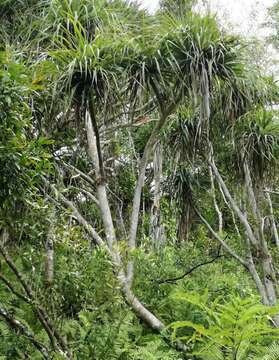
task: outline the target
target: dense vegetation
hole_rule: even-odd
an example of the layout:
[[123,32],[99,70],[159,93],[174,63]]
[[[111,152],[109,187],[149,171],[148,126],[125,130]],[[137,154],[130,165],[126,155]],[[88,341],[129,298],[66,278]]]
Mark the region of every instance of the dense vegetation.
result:
[[[227,33],[212,15],[203,15],[194,10],[195,1],[162,1],[156,15],[148,14],[136,5],[119,0],[2,0],[0,4],[0,339],[0,359],[105,359],[157,360],[174,359],[216,360],[279,359],[279,295],[278,291],[279,263],[279,179],[278,175],[279,145],[278,85],[255,60],[246,40]],[[279,6],[275,5],[270,11],[275,36],[271,39],[277,46]]]

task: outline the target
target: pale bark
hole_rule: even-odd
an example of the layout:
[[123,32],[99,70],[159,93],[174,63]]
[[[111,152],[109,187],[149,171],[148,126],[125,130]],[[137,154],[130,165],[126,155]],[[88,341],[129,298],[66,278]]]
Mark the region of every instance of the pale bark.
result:
[[223,230],[223,216],[221,211],[218,205],[216,197],[215,185],[214,184],[214,179],[211,167],[209,165],[209,173],[211,185],[211,193],[213,200],[214,207],[218,216],[218,230],[219,234],[221,234]]
[[209,159],[209,164],[211,167],[216,179],[220,186],[230,205],[238,217],[240,221],[243,225],[251,242],[254,246],[257,246],[258,242],[258,241],[255,236],[252,229],[245,216],[240,209],[230,193],[228,189],[217,168],[213,159]]
[[54,186],[51,185],[51,187],[56,193],[62,202],[64,204],[72,210],[73,214],[76,219],[83,227],[86,231],[91,237],[92,239],[97,245],[102,246],[104,243],[103,239],[100,236],[90,223],[84,218],[77,208],[74,203],[66,198],[65,197],[61,192],[57,192],[57,191]]
[[241,238],[241,234],[238,226],[236,220],[234,211],[231,208],[231,207],[228,202],[226,198],[220,185],[221,184],[218,184],[219,190],[225,203],[230,210],[234,226],[237,234],[239,238]]
[[89,176],[74,166],[65,162],[62,162],[63,165],[68,168],[74,171],[75,172],[89,184],[91,185],[91,187],[95,188],[95,183],[90,176]]
[[248,263],[248,268],[252,278],[253,278],[254,282],[261,297],[261,300],[264,305],[271,305],[268,298],[265,287],[263,284],[261,279],[258,273],[254,263],[253,258],[252,256],[249,256]]
[[155,149],[154,156],[153,167],[154,175],[153,179],[154,185],[154,192],[153,203],[151,208],[150,227],[150,234],[154,247],[158,249],[163,242],[164,238],[164,229],[161,224],[160,217],[160,212],[161,190],[162,168],[162,151],[161,144],[158,142]]
[[259,208],[257,203],[257,199],[254,190],[253,184],[249,167],[247,162],[246,159],[243,159],[243,166],[245,181],[245,185],[248,196],[249,203],[251,208],[254,220],[253,225],[254,233],[257,239],[257,243],[258,247],[263,247],[263,246],[267,247],[265,243],[265,240],[262,223],[263,225],[263,219]]
[[247,163],[246,159],[243,159],[243,167],[245,179],[246,188],[248,195],[249,200],[252,210],[254,217],[256,221],[261,219],[261,216],[258,208],[257,203],[256,197],[254,192],[252,180],[249,167]]
[[[269,302],[265,287],[260,277],[255,265],[252,253],[251,247],[251,243],[249,238],[246,233],[245,239],[246,243],[246,250],[248,261],[248,269],[254,281],[259,293],[261,297],[261,300],[264,305],[269,305]],[[247,217],[246,212],[245,210],[244,214],[246,218]]]
[[140,318],[154,330],[159,331],[159,332],[163,330],[165,326],[161,321],[142,305],[142,304],[133,293],[127,281],[127,279],[124,280],[126,281],[122,281],[122,290],[125,296],[125,298],[127,302],[138,316]]
[[[129,241],[128,242],[129,251],[133,251],[136,247],[136,238],[138,226],[142,189],[144,184],[146,167],[150,158],[151,153],[153,148],[157,141],[158,134],[161,129],[164,125],[168,117],[168,114],[162,113],[160,118],[157,124],[154,128],[146,144],[143,155],[140,162],[138,178],[136,186],[134,193],[133,201],[132,212],[130,223]],[[134,265],[133,261],[129,261],[127,269],[127,274],[129,283],[132,284],[134,269]]]
[[276,245],[278,250],[279,250],[279,238],[278,231],[275,220],[273,206],[271,197],[269,191],[266,191],[266,197],[268,201],[270,212],[270,217],[273,233]]
[[233,250],[219,235],[217,232],[215,232],[211,226],[203,216],[196,210],[197,215],[199,216],[202,221],[206,226],[210,232],[215,238],[230,255],[234,258],[247,269],[248,267],[248,263]]
[[250,178],[249,168],[245,167],[245,173],[246,185],[251,207],[256,221],[257,232],[255,234],[246,216],[240,209],[231,195],[218,170],[212,158],[209,162],[214,174],[228,201],[243,225],[250,243],[254,246],[259,253],[258,261],[260,262],[263,273],[263,280],[262,282],[265,289],[266,299],[258,279],[259,277],[256,268],[251,266],[251,260],[248,267],[253,278],[262,297],[263,301],[267,301],[268,305],[274,305],[276,301],[275,275],[273,267],[272,260],[261,226],[262,219],[260,215],[252,185],[251,176]]
[[55,213],[54,211],[50,217],[50,219],[49,228],[45,245],[46,254],[45,265],[45,277],[47,286],[52,286],[54,279],[54,229]]
[[200,88],[202,96],[201,109],[201,114],[203,118],[207,123],[207,129],[209,132],[209,122],[208,124],[210,117],[210,97],[209,82],[209,78],[208,74],[207,69],[203,68],[202,71],[201,77]]
[[86,113],[86,125],[87,133],[88,149],[88,153],[95,168],[97,186],[97,196],[104,226],[105,230],[107,243],[111,251],[116,240],[115,232],[108,200],[106,189],[106,183],[105,178],[102,167],[102,163],[100,160],[100,145],[97,144],[96,136],[94,131],[92,121],[94,121],[92,111]]
[[83,193],[99,207],[99,202],[97,198],[90,192],[89,191],[82,188],[79,188],[78,190]]
[[264,284],[268,298],[269,301],[269,305],[275,305],[277,301],[277,298],[275,284],[276,278],[274,272],[273,263],[271,255],[268,255],[264,252],[260,259],[262,266],[264,277]]
[[125,273],[120,253],[116,239],[114,227],[110,208],[106,191],[106,185],[104,173],[102,173],[101,164],[99,157],[100,148],[97,144],[97,140],[92,123],[91,113],[87,112],[86,120],[86,124],[88,143],[88,149],[89,155],[94,166],[97,179],[97,194],[99,203],[107,241],[106,243],[107,249],[113,261],[114,266],[115,266],[118,279],[125,299],[140,319],[141,319],[151,328],[160,332],[164,327],[163,323],[146,308],[136,297],[131,290],[130,281]]
[[249,167],[247,162],[244,158],[243,165],[244,172],[245,178],[245,182],[248,195],[254,218],[255,223],[254,228],[258,238],[258,242],[257,247],[259,251],[258,259],[261,264],[262,269],[264,278],[263,277],[263,281],[268,299],[270,305],[274,305],[277,300],[275,284],[276,282],[276,278],[273,266],[273,260],[268,247],[263,229],[263,218],[257,203],[257,199],[254,191],[253,184],[251,176]]

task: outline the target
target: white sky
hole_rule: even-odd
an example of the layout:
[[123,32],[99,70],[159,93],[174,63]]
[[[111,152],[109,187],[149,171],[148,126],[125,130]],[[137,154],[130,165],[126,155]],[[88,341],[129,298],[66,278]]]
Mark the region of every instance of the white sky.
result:
[[[260,36],[266,34],[267,30],[261,29],[261,24],[267,20],[267,10],[276,0],[210,0],[210,8],[212,12],[217,12],[219,18],[222,22],[231,23],[232,27],[234,31],[242,33],[246,35],[256,35]],[[158,5],[159,0],[140,0],[144,6],[151,11],[154,11]]]

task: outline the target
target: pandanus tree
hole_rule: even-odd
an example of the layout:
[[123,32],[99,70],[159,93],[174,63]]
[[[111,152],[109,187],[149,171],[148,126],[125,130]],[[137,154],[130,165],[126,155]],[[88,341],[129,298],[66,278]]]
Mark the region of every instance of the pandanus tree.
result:
[[[88,152],[91,161],[94,166],[98,205],[103,223],[106,238],[105,242],[81,215],[73,204],[61,196],[62,201],[71,207],[80,222],[90,234],[99,246],[105,246],[110,254],[117,270],[120,283],[126,299],[140,317],[153,328],[159,330],[163,329],[163,324],[137,300],[130,289],[133,277],[133,261],[129,261],[127,271],[121,258],[112,217],[111,208],[107,197],[106,179],[99,130],[101,124],[105,125],[108,117],[114,115],[115,103],[132,109],[128,102],[121,104],[123,96],[120,91],[120,87],[128,92],[127,97],[136,96],[138,92],[144,90],[145,83],[154,87],[154,91],[160,104],[161,116],[150,137],[145,148],[139,169],[139,173],[133,202],[128,246],[130,251],[135,250],[135,246],[141,195],[144,179],[145,170],[152,149],[155,144],[158,132],[165,122],[175,103],[164,109],[156,77],[162,76],[158,71],[158,59],[155,58],[157,49],[148,45],[147,54],[139,52],[140,46],[131,44],[130,48],[124,46],[123,37],[119,39],[115,38],[116,34],[108,34],[101,30],[95,37],[94,42],[88,43],[84,35],[84,30],[78,22],[73,23],[75,39],[71,33],[70,40],[79,42],[70,44],[64,36],[63,40],[68,46],[51,53],[61,66],[65,65],[64,74],[69,89],[74,89],[74,100],[78,108],[77,112],[81,115],[81,120],[85,122],[87,136]],[[147,58],[150,53],[154,58]]]
[[[241,189],[241,202],[237,200],[237,188],[230,190],[228,184],[231,180],[230,176],[223,177],[216,164],[216,150],[213,155],[212,134],[209,143],[209,151],[208,162],[225,202],[232,211],[233,217],[237,218],[242,227],[240,238],[244,238],[242,245],[242,251],[244,255],[238,254],[226,243],[227,251],[250,272],[264,304],[273,305],[277,302],[276,275],[275,267],[270,250],[270,242],[265,231],[263,211],[266,211],[267,207],[264,191],[265,187],[270,183],[274,174],[273,170],[278,158],[278,115],[276,111],[267,110],[276,95],[273,91],[273,85],[269,83],[264,92],[269,88],[269,96],[258,97],[257,92],[248,90],[247,96],[233,97],[238,103],[237,107],[230,114],[229,119],[233,121],[229,127],[230,131],[224,136],[220,147],[220,140],[215,142],[215,146],[218,150],[218,158],[222,159],[221,153],[232,146],[235,150],[230,153],[235,157],[229,160],[226,155],[222,158],[233,163],[233,174],[238,177],[238,189]],[[203,217],[202,219],[216,239],[223,241]],[[276,227],[273,226],[273,230],[277,236]],[[275,324],[278,325],[278,319],[274,318]],[[259,105],[259,98],[264,102]],[[245,95],[245,89],[240,90]],[[241,99],[242,107],[238,104]],[[229,143],[225,140],[227,136]]]
[[241,132],[241,136],[236,139],[238,144],[237,149],[240,155],[239,161],[247,194],[247,200],[250,210],[250,217],[256,243],[251,237],[247,239],[248,246],[255,247],[256,258],[261,268],[260,272],[262,275],[262,281],[265,292],[260,292],[264,303],[272,305],[277,302],[276,277],[274,265],[271,254],[269,250],[269,240],[265,233],[263,209],[263,205],[265,201],[264,192],[266,186],[271,183],[274,174],[273,170],[278,160],[278,145],[279,137],[278,116],[277,112],[260,109],[247,115],[247,117],[244,121],[244,128]]
[[[195,107],[199,117],[195,124],[194,134],[190,139],[195,141],[189,148],[190,142],[188,134],[193,130],[192,121],[184,121],[184,129],[180,132],[172,132],[173,139],[172,143],[178,142],[176,146],[185,157],[180,157],[182,164],[190,166],[197,171],[201,167],[209,169],[209,177],[211,181],[211,193],[219,224],[218,231],[215,231],[208,221],[202,216],[197,208],[198,200],[194,198],[192,207],[213,236],[217,239],[224,249],[250,272],[264,304],[273,305],[277,302],[276,271],[270,250],[268,237],[264,224],[266,217],[261,213],[269,207],[268,214],[271,218],[274,238],[278,243],[278,234],[274,218],[273,208],[270,196],[267,195],[268,205],[265,198],[264,190],[273,179],[278,157],[278,112],[269,110],[277,99],[277,89],[272,81],[261,77],[248,75],[240,63],[235,68],[236,76],[228,81],[229,75],[225,69],[226,78],[219,77],[216,82],[205,69],[211,69],[212,64],[205,62],[200,75],[200,87],[197,93]],[[240,254],[224,240],[223,226],[222,205],[218,204],[215,184],[218,184],[218,196],[231,211],[232,221],[240,238],[246,239],[242,246],[242,250]],[[183,192],[184,196],[188,195],[190,186],[186,186]],[[183,185],[183,179],[179,179],[177,190]],[[221,173],[220,168],[226,171],[225,180]],[[241,201],[238,202],[239,189],[241,189]],[[236,181],[230,174],[234,174],[240,181]],[[278,320],[275,316],[274,322],[278,326]],[[233,192],[229,189],[230,185],[234,188]],[[237,224],[241,223],[241,230]]]
[[[214,82],[221,81],[232,83],[239,74],[238,40],[221,34],[214,19],[195,15],[178,19],[169,15],[152,17],[121,1],[97,2],[92,8],[92,2],[54,1],[50,13],[45,16],[40,26],[42,39],[35,39],[41,53],[36,60],[36,71],[46,77],[55,78],[55,82],[50,84],[53,91],[52,103],[49,108],[53,118],[40,112],[40,116],[56,123],[63,116],[74,120],[71,125],[78,133],[71,144],[77,142],[81,153],[75,154],[75,162],[61,160],[63,152],[70,142],[67,138],[59,137],[59,148],[53,149],[57,173],[43,176],[45,201],[51,200],[58,211],[61,205],[69,210],[93,245],[104,248],[109,256],[125,300],[141,320],[154,330],[160,331],[164,329],[164,323],[155,315],[156,309],[151,310],[137,298],[132,282],[136,275],[134,255],[138,245],[138,227],[147,166],[150,162],[161,131],[182,102],[186,100],[202,110],[201,122],[209,118],[209,102]],[[112,140],[112,130],[123,127],[135,124],[141,115],[152,113],[154,119],[135,172],[136,179],[133,197],[124,220],[126,231],[124,252],[122,247],[123,239],[117,226],[115,210],[110,191],[110,173],[108,169],[108,145]],[[72,358],[63,337],[46,321],[45,312],[39,307],[38,316],[44,325],[54,349],[60,349],[66,357]],[[71,193],[72,188],[65,167],[81,179],[77,197]],[[85,215],[80,206],[81,193],[94,209],[99,221],[94,222],[90,210]],[[35,307],[36,302],[31,289],[27,287],[28,297]],[[54,35],[52,39],[44,35],[51,27]],[[119,153],[117,160],[125,160],[125,154]],[[65,100],[66,108],[60,107],[61,99]],[[119,17],[112,16],[118,8]],[[86,190],[81,186],[86,182]],[[48,107],[42,106],[45,112]]]
[[[110,25],[96,28],[94,39],[88,37],[87,31],[73,15],[69,13],[68,20],[71,24],[71,31],[64,27],[54,50],[49,53],[58,67],[61,74],[59,87],[70,96],[70,106],[76,106],[76,113],[86,133],[87,139],[87,152],[93,167],[83,177],[94,183],[96,194],[90,194],[99,209],[104,229],[105,239],[100,236],[97,230],[91,224],[90,219],[85,219],[74,202],[68,199],[60,192],[58,197],[62,203],[72,209],[75,218],[98,246],[104,246],[112,258],[124,297],[139,317],[155,330],[163,330],[164,324],[138,300],[132,290],[134,274],[134,263],[132,255],[137,246],[137,235],[142,191],[145,180],[145,172],[160,132],[181,101],[194,93],[199,98],[204,88],[206,93],[201,95],[208,99],[210,90],[207,86],[209,79],[225,78],[229,81],[235,76],[235,64],[238,64],[235,40],[222,36],[213,19],[194,16],[188,21],[177,20],[169,16],[152,21],[149,17],[142,14],[143,27],[137,32],[134,28],[133,23],[129,26],[121,23],[115,24],[112,18]],[[158,115],[144,148],[137,172],[137,178],[131,210],[127,243],[129,257],[127,261],[121,253],[109,197],[103,145],[106,139],[102,138],[102,129],[119,122],[118,113],[130,114],[126,118],[129,123],[142,107],[155,110]],[[76,169],[81,174],[83,170]],[[123,123],[123,116],[119,116]]]
[[185,104],[179,107],[174,118],[166,132],[165,138],[168,148],[168,158],[171,170],[167,180],[168,185],[171,190],[170,195],[171,198],[177,206],[177,238],[180,243],[189,238],[194,215],[194,190],[201,168],[204,164],[197,162],[198,157],[197,153],[201,147],[200,143],[202,138],[199,134],[200,128],[199,123],[199,114],[196,109],[192,110],[191,102],[190,104]]

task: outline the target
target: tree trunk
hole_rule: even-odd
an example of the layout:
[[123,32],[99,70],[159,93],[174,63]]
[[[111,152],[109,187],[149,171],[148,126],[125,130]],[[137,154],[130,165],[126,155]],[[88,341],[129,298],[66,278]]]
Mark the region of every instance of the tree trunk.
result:
[[193,212],[192,205],[187,200],[187,203],[184,203],[182,206],[181,212],[179,216],[178,222],[177,233],[177,238],[179,242],[180,243],[181,243],[186,240],[188,240],[191,227],[192,223]]
[[50,356],[49,351],[46,346],[39,341],[31,331],[27,328],[28,327],[13,316],[15,315],[10,313],[5,309],[1,307],[0,308],[0,317],[2,317],[10,328],[15,331],[16,331],[17,335],[19,334],[23,336],[30,341],[33,345],[42,355],[45,360],[50,359]]
[[54,231],[55,211],[50,218],[49,230],[48,232],[46,241],[45,246],[46,253],[45,270],[45,274],[46,286],[51,287],[53,283],[54,279]]
[[[93,127],[92,121],[95,121],[91,108],[86,114],[86,124],[88,144],[88,152],[95,168],[97,180],[97,195],[106,236],[106,240],[107,249],[112,259],[123,294],[125,299],[140,319],[141,319],[151,328],[155,330],[160,331],[164,328],[164,324],[143,305],[140,302],[131,290],[131,278],[125,274],[124,268],[120,253],[116,239],[112,218],[107,196],[105,178],[99,156],[100,148],[97,143],[97,138],[95,134],[94,127],[96,128],[96,123]],[[140,176],[144,176],[145,171],[141,171]],[[81,224],[86,225],[83,220]],[[140,191],[138,187],[136,191]]]
[[[238,206],[230,193],[216,166],[213,159],[211,159],[210,164],[218,182],[228,202],[239,219],[244,226],[247,238],[248,264],[248,269],[255,283],[264,304],[271,306],[275,305],[277,301],[276,286],[276,279],[273,264],[273,260],[268,248],[263,231],[262,222],[263,221],[259,210],[256,197],[253,188],[249,168],[246,163],[244,170],[245,172],[245,183],[248,196],[254,219],[256,229],[250,224],[245,212],[244,214]],[[262,279],[261,279],[254,263],[254,257],[251,250],[252,245],[254,247],[258,262],[262,271]],[[279,326],[278,318],[277,315],[274,319],[274,323]]]
[[211,192],[213,200],[214,207],[218,216],[218,230],[220,235],[223,231],[223,216],[221,211],[218,205],[216,197],[215,185],[214,184],[214,179],[211,167],[209,165],[209,173],[211,185]]
[[265,236],[264,231],[263,223],[264,223],[258,203],[259,196],[256,197],[253,185],[249,167],[245,158],[243,164],[245,179],[245,183],[252,211],[254,218],[254,232],[258,238],[257,245],[257,249],[259,254],[258,259],[261,265],[263,274],[263,282],[265,287],[269,305],[275,305],[277,301],[275,282],[276,284],[276,278],[273,265],[273,260],[268,247]]
[[268,201],[270,212],[270,216],[271,224],[275,241],[278,251],[279,249],[279,237],[277,228],[274,215],[273,206],[270,194],[268,190],[266,192],[266,196]]
[[153,168],[154,174],[154,194],[153,203],[151,208],[150,229],[150,235],[155,249],[160,248],[164,241],[164,229],[162,225],[161,226],[160,213],[161,187],[162,171],[162,151],[161,144],[157,143],[154,154]]

